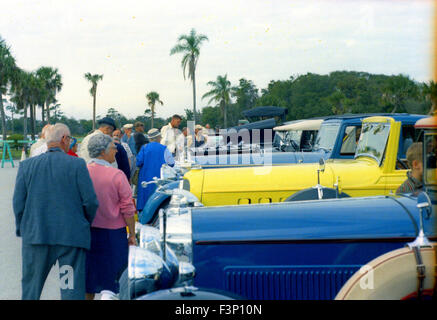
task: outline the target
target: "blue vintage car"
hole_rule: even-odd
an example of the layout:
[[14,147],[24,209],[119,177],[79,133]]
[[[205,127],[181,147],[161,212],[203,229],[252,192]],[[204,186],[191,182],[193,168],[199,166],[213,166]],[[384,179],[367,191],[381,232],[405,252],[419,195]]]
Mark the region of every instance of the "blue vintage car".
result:
[[[419,211],[416,197],[384,197],[379,197],[323,200],[263,205],[252,205],[228,207],[208,207],[191,209],[191,230],[187,228],[187,233],[192,235],[192,261],[197,273],[194,283],[197,287],[214,288],[231,292],[249,299],[334,299],[349,278],[368,262],[377,257],[390,251],[403,247],[414,240],[418,233]],[[435,225],[435,214],[424,219],[424,231],[432,240],[436,240]],[[172,241],[173,233],[167,233],[168,240]],[[177,237],[173,247],[177,245]]]
[[[120,280],[120,299],[246,299],[317,300],[333,299],[353,287],[350,282],[375,261],[381,261],[385,257],[410,256],[407,278],[401,265],[390,266],[384,279],[369,277],[371,289],[367,299],[413,299],[432,295],[435,272],[433,268],[437,254],[436,244],[428,242],[437,240],[436,229],[435,208],[431,209],[429,197],[423,193],[418,196],[414,195],[340,199],[259,205],[194,208],[187,208],[180,204],[161,211],[161,222],[159,230],[149,226],[138,226],[140,248],[130,247],[129,266]],[[423,285],[416,291],[417,275],[417,265],[424,267]],[[417,252],[424,262],[415,264],[413,252]]]
[[[265,165],[272,163],[276,165],[287,163],[312,163],[317,162],[321,159],[352,159],[355,154],[355,147],[356,135],[359,134],[362,119],[376,114],[347,115],[328,117],[324,120],[319,130],[313,150],[310,152],[276,152],[266,153],[261,156],[254,154],[215,155],[198,157],[195,158],[198,164],[205,168],[222,168],[236,166],[244,166]],[[405,156],[406,150],[411,143],[417,140],[419,132],[413,128],[417,120],[427,117],[423,115],[397,114],[389,114],[393,119],[402,123],[402,128],[399,139],[398,158],[405,161]],[[151,195],[139,216],[141,223],[155,223],[159,209],[167,206],[170,200],[169,194],[158,191]],[[162,190],[179,188],[180,182],[170,182]],[[199,200],[196,197],[187,191],[185,197],[193,204]],[[247,164],[243,164],[245,160]]]

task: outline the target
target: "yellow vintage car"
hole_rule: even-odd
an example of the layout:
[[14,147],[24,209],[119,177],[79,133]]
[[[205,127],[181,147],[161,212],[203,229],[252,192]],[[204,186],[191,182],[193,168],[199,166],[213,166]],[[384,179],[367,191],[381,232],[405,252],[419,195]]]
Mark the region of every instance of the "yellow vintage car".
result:
[[352,197],[393,194],[406,178],[407,167],[404,161],[397,158],[401,127],[401,123],[389,117],[370,117],[363,120],[362,131],[358,141],[354,159],[328,159],[324,166],[324,170],[318,173],[320,167],[319,163],[296,164],[218,169],[194,169],[185,174],[184,179],[189,181],[189,191],[197,197],[203,205],[208,206],[282,202],[298,191],[313,187],[318,183],[324,187],[333,188]]

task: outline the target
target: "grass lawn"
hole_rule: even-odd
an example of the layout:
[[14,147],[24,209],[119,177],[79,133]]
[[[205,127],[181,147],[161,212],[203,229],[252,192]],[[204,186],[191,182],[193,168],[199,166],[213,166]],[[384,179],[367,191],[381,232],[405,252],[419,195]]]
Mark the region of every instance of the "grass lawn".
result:
[[[14,160],[20,160],[21,158],[22,150],[20,149],[21,150],[12,149],[11,152],[12,156]],[[29,155],[29,152],[27,152],[26,157],[30,156]]]
[[[12,148],[11,147],[11,152],[13,160],[21,160],[22,149],[21,148],[17,150],[18,149]],[[4,148],[0,147],[0,161],[1,161],[3,154],[3,149]],[[5,156],[5,160],[7,160],[9,159],[9,155],[7,153]],[[29,156],[29,150],[31,149],[28,149],[28,151],[26,154],[26,158],[30,157]]]

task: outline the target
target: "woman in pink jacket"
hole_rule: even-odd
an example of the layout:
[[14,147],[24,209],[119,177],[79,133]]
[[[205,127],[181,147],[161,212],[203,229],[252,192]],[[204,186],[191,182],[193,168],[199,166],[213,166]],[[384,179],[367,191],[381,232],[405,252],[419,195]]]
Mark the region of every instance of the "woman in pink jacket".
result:
[[[108,290],[118,293],[119,289],[118,280],[128,263],[128,245],[136,245],[135,234],[135,222],[134,217],[135,209],[132,198],[132,191],[126,176],[122,171],[111,166],[114,161],[117,149],[110,136],[102,134],[93,136],[88,143],[88,149],[91,159],[88,163],[88,168],[98,200],[99,206],[91,227],[91,248],[87,255],[86,266],[86,299],[94,299],[94,295],[104,290]],[[127,236],[126,225],[130,230]]]

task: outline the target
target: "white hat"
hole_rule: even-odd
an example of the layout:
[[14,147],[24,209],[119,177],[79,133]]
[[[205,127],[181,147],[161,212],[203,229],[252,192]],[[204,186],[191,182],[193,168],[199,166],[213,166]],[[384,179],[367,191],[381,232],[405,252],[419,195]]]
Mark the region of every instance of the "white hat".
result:
[[203,128],[201,125],[197,124],[196,126],[195,124],[195,129],[198,129],[202,130]]
[[133,124],[127,123],[129,124],[126,124],[121,128],[125,129],[129,129],[133,128]]
[[161,135],[160,131],[158,129],[154,128],[153,128],[151,129],[147,132],[148,139],[152,139],[156,138]]

